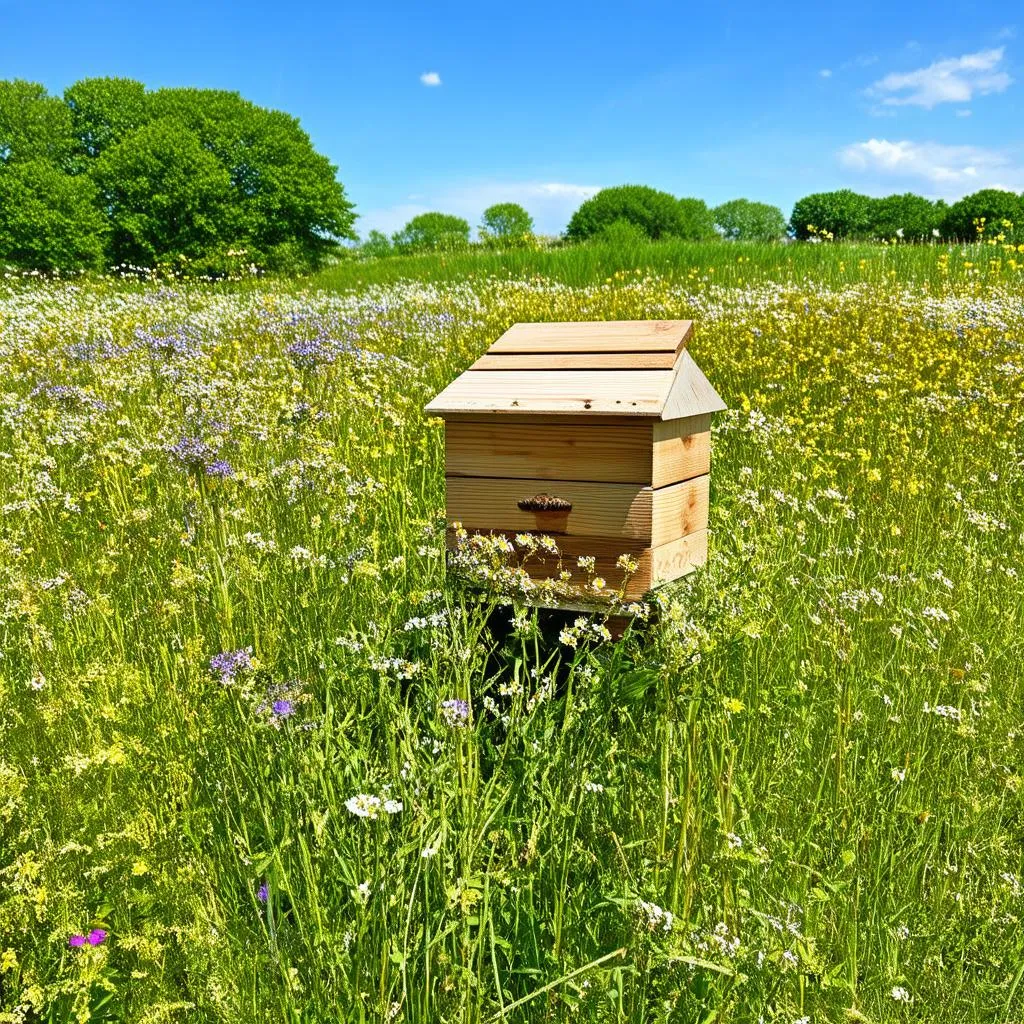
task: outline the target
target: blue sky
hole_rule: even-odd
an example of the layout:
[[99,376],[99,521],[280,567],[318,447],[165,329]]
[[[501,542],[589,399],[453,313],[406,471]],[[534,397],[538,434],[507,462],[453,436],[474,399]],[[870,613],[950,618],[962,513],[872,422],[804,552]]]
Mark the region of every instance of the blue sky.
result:
[[873,194],[910,190],[948,199],[987,186],[1024,189],[1024,121],[1021,117],[1020,3],[895,2],[768,4],[753,0],[720,4],[606,3],[319,3],[120,2],[0,0],[0,78],[19,77],[41,82],[55,94],[83,76],[132,76],[152,87],[183,85],[231,89],[262,105],[283,109],[298,117],[319,149],[330,157],[360,215],[357,230],[393,230],[427,208],[459,213],[475,225],[490,202],[517,200],[530,210],[542,232],[558,233],[581,200],[601,186],[639,182],[716,203],[739,196],[773,202],[788,215],[795,199],[808,192],[848,186]]

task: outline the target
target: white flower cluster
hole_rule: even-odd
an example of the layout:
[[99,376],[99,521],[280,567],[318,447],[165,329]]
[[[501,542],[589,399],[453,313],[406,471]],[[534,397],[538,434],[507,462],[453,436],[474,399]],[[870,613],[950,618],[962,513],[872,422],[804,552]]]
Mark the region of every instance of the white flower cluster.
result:
[[385,814],[393,815],[403,811],[403,805],[401,801],[369,794],[360,793],[348,799],[345,804],[348,811],[358,817],[374,820]]
[[654,932],[660,931],[667,932],[671,931],[674,923],[674,915],[670,912],[653,903],[642,900],[637,900],[637,907],[642,923],[649,931]]

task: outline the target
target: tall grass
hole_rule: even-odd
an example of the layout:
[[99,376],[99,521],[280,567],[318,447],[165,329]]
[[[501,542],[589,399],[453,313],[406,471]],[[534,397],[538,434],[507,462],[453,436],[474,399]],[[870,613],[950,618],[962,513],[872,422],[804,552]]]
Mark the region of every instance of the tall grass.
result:
[[625,274],[647,274],[679,283],[709,282],[731,287],[744,287],[769,282],[784,284],[815,283],[838,289],[852,284],[948,286],[950,280],[963,288],[980,278],[989,283],[1015,276],[1024,256],[1011,246],[989,243],[970,245],[771,244],[711,242],[699,243],[668,240],[627,245],[596,242],[555,248],[494,250],[478,248],[463,252],[401,256],[364,260],[349,258],[319,273],[317,283],[324,288],[344,290],[407,280],[456,283],[475,278],[497,277],[520,279],[538,276],[576,287],[598,284]]
[[[841,289],[810,281],[734,289],[671,275],[628,274],[590,287],[497,278],[366,287],[344,294],[276,283],[234,291],[205,286],[52,285],[3,293],[0,314],[0,1019],[11,1021],[666,1021],[1016,1021],[1022,1016],[1022,640],[1022,287],[972,278],[927,291],[891,278]],[[513,320],[674,317],[697,319],[696,357],[732,408],[715,425],[709,566],[664,597],[656,620],[612,645],[591,618],[550,630],[530,610],[461,591],[444,575],[442,431],[421,406]]]

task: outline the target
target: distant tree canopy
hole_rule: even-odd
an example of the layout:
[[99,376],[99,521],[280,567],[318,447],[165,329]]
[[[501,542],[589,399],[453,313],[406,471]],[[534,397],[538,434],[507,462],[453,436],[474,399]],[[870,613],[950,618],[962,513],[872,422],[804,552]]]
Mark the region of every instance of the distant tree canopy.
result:
[[[244,252],[246,261],[271,269],[302,270],[316,266],[339,239],[353,238],[354,213],[328,159],[317,153],[295,117],[253,105],[236,93],[215,90],[163,89],[149,93],[141,82],[116,78],[85,79],[68,88],[62,99],[48,95],[42,86],[22,81],[0,82],[0,262],[58,270],[126,263],[147,266],[170,262],[199,271],[218,271],[234,255]],[[27,180],[42,180],[44,169],[47,185],[24,208],[12,206],[12,197],[24,195]],[[35,170],[17,169],[32,162]]]
[[400,232],[395,233],[392,237],[393,248],[399,252],[410,253],[432,251],[452,251],[468,247],[469,243],[470,227],[467,221],[457,216],[438,212],[428,212],[413,217]]
[[582,241],[599,235],[617,221],[625,221],[641,229],[649,239],[678,238],[697,240],[714,236],[713,221],[703,200],[691,199],[680,200],[670,194],[645,186],[628,185],[603,189],[582,204],[572,216],[565,234],[571,241]]
[[781,210],[774,206],[741,198],[725,202],[711,211],[715,226],[726,239],[738,241],[755,241],[766,242],[777,241],[784,236],[786,229],[786,220]]
[[1024,242],[1024,196],[1012,192],[994,189],[985,189],[964,197],[947,208],[942,223],[943,234],[959,241],[974,241],[981,237],[992,238],[1002,234],[1010,241]]
[[518,203],[509,202],[492,205],[483,212],[479,231],[481,239],[486,242],[491,241],[506,245],[521,242],[532,236],[534,228],[532,216]]

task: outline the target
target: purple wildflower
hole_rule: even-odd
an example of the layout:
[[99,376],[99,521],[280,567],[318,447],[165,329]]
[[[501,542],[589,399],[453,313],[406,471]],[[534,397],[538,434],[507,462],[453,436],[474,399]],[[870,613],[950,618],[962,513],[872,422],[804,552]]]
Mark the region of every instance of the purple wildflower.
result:
[[257,892],[257,898],[262,903],[267,903],[269,896],[269,886],[264,881],[260,886]]
[[141,328],[135,329],[136,346],[147,348],[153,355],[194,357],[200,354],[201,336],[195,328],[188,325],[169,325],[163,324],[148,330]]
[[224,479],[234,476],[234,470],[230,463],[223,459],[219,459],[206,466],[205,470],[206,476],[216,477]]
[[285,699],[278,699],[273,702],[271,709],[274,715],[279,718],[286,718],[293,714],[295,710],[293,701]]
[[220,676],[221,683],[226,686],[232,683],[238,673],[252,668],[252,648],[248,648],[231,651],[225,651],[215,655],[210,660],[210,672]]
[[201,438],[197,437],[183,437],[175,444],[170,446],[166,449],[174,462],[178,464],[180,468],[196,471],[204,468],[211,463],[216,453],[215,449]]
[[301,339],[290,344],[285,351],[296,365],[300,367],[311,368],[321,364],[329,364],[334,362],[338,355],[337,344],[331,339],[321,336],[311,339]]
[[459,698],[454,698],[441,702],[441,714],[446,724],[453,728],[463,727],[469,722],[470,708],[466,700]]
[[80,934],[74,934],[69,937],[68,943],[70,948],[76,948],[84,946],[87,941],[86,937]]
[[93,946],[97,946],[103,943],[107,937],[107,932],[103,929],[93,929],[87,937],[88,943]]

